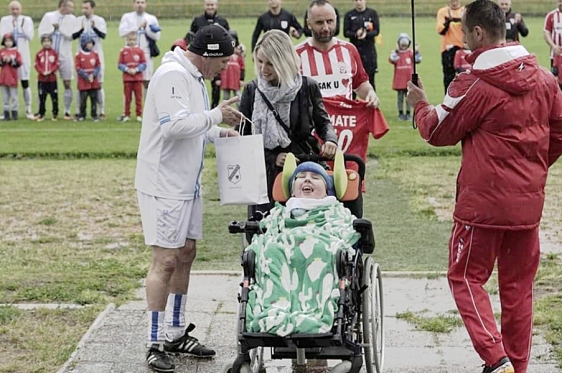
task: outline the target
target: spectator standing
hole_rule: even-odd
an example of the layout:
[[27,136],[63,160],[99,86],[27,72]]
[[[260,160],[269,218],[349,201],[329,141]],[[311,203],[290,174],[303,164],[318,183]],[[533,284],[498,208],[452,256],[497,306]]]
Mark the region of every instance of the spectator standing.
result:
[[142,86],[143,77],[142,73],[146,68],[146,62],[144,52],[137,45],[137,32],[131,32],[127,37],[127,46],[121,49],[119,57],[118,69],[123,72],[123,80],[125,104],[123,122],[130,121],[130,110],[133,92],[135,96],[136,116],[137,122],[142,122]]
[[519,35],[525,37],[528,35],[529,31],[520,13],[514,13],[511,7],[511,0],[499,0],[498,3],[500,7],[505,14],[506,22],[506,41],[508,42],[519,41]]
[[3,97],[4,120],[18,120],[18,97],[17,93],[18,79],[18,69],[22,63],[22,59],[15,43],[15,39],[10,32],[2,37],[0,53],[0,85]]
[[86,116],[87,99],[90,98],[91,106],[91,117],[96,123],[99,119],[97,112],[97,104],[98,92],[100,88],[99,75],[101,71],[101,64],[98,55],[93,49],[95,42],[90,38],[86,37],[81,39],[81,49],[76,56],[75,63],[78,76],[78,88],[80,95],[80,108],[79,115],[77,119],[79,121],[85,120]]
[[[220,25],[228,31],[230,28],[226,19],[217,14],[218,4],[218,0],[204,0],[204,13],[201,15],[193,19],[190,30],[191,35],[195,35],[199,29],[207,25],[216,24]],[[215,108],[218,104],[220,100],[220,82],[218,85],[217,82],[221,78],[217,76],[211,81],[211,108]]]
[[[96,4],[94,0],[84,0],[82,6],[82,16],[77,17],[77,26],[78,30],[73,35],[74,39],[80,38],[80,44],[83,39],[92,39],[94,43],[93,51],[98,55],[101,65],[101,70],[98,76],[100,87],[97,100],[100,119],[105,119],[105,94],[103,86],[105,66],[103,45],[102,41],[106,38],[107,30],[106,22],[104,18],[95,14]],[[78,107],[79,105],[79,101],[77,101]]]
[[235,41],[235,50],[233,56],[232,54],[229,60],[226,69],[221,72],[219,81],[221,90],[222,90],[224,99],[228,101],[232,95],[236,96],[240,96],[240,92],[241,88],[244,84],[245,74],[245,66],[243,49],[239,41],[237,34],[234,30],[230,30],[231,35]]
[[294,15],[288,11],[282,8],[282,0],[268,0],[268,4],[269,10],[261,15],[258,19],[252,36],[251,49],[252,53],[261,34],[273,29],[280,30],[297,39],[301,36],[303,30],[301,26]]
[[71,81],[74,77],[74,58],[72,50],[72,35],[75,30],[76,24],[76,18],[73,13],[74,9],[74,3],[70,0],[59,0],[59,6],[58,10],[45,13],[38,27],[38,35],[52,35],[53,45],[53,49],[57,52],[59,59],[59,72],[65,88],[64,95],[64,119],[69,120],[73,119],[70,113],[73,95]]
[[147,66],[143,73],[143,83],[146,90],[153,73],[154,66],[154,62],[150,44],[159,40],[161,36],[161,29],[159,25],[157,17],[146,12],[147,4],[146,0],[134,0],[133,5],[135,11],[123,14],[119,26],[119,36],[125,38],[131,32],[137,32],[137,39],[138,45],[144,52]]
[[557,0],[558,7],[550,12],[546,15],[544,24],[543,35],[544,39],[550,48],[550,54],[551,66],[553,65],[553,61],[554,57],[562,53],[562,0]]
[[463,48],[463,39],[461,19],[464,12],[464,8],[461,4],[460,0],[450,0],[449,5],[443,7],[438,10],[436,19],[437,27],[437,31],[441,36],[441,55],[443,74],[443,81],[445,94],[450,83],[455,77],[456,73],[454,67],[454,59],[456,51]]
[[[527,373],[533,334],[533,284],[540,260],[539,225],[543,208],[548,170],[562,154],[562,94],[553,76],[539,65],[536,57],[520,45],[505,45],[505,15],[496,3],[488,0],[477,0],[467,5],[462,24],[465,39],[473,53],[466,58],[472,65],[470,72],[461,74],[452,82],[442,104],[434,106],[429,104],[422,85],[408,84],[408,100],[414,107],[415,118],[421,137],[433,146],[452,146],[462,142],[461,167],[456,182],[457,187],[452,234],[449,244],[449,258],[448,281],[459,312],[476,351],[484,362],[483,373]],[[499,332],[485,285],[494,269],[497,260],[497,265],[501,311],[501,332]]]
[[58,71],[58,55],[52,48],[52,39],[50,35],[41,36],[42,49],[36,54],[35,61],[35,66],[38,76],[39,111],[35,119],[38,121],[43,121],[46,113],[46,107],[45,107],[47,96],[51,96],[52,106],[52,120],[56,122],[58,115],[58,89],[56,72]]
[[20,1],[11,1],[8,6],[10,15],[5,16],[0,19],[0,36],[9,33],[13,34],[14,42],[22,59],[22,64],[18,69],[18,75],[22,88],[25,107],[25,111],[27,119],[35,119],[32,110],[32,93],[29,84],[31,65],[31,56],[29,44],[33,39],[34,35],[34,24],[32,18],[21,14],[22,8]]
[[468,44],[465,43],[463,49],[459,49],[455,54],[454,63],[454,67],[457,74],[464,72],[470,69],[471,68],[471,64],[470,63],[466,61],[466,57],[471,54],[471,50],[469,49]]
[[351,43],[355,45],[360,54],[363,65],[369,77],[369,81],[376,91],[375,80],[375,75],[378,69],[377,58],[377,54],[375,44],[375,38],[380,34],[380,23],[377,11],[366,6],[366,0],[353,0],[354,5],[354,9],[346,13],[344,17],[344,33],[345,37],[349,38]]
[[[389,62],[394,65],[393,90],[397,91],[397,104],[399,116],[399,120],[411,120],[411,107],[405,99],[407,94],[407,82],[412,78],[414,64],[420,63],[422,58],[417,46],[415,48],[415,54],[410,47],[412,42],[408,34],[402,32],[397,39],[397,47],[391,54],[389,58]],[[404,103],[407,109],[404,112]]]
[[212,25],[200,29],[186,51],[176,48],[163,56],[162,63],[155,73],[147,92],[145,104],[138,152],[135,185],[137,192],[145,243],[152,247],[152,263],[146,279],[147,317],[147,352],[146,361],[149,368],[159,372],[174,372],[175,366],[167,353],[178,353],[205,358],[214,357],[215,351],[206,347],[190,334],[196,326],[190,323],[186,329],[185,310],[191,267],[196,255],[196,240],[201,239],[203,218],[201,190],[201,172],[203,165],[206,142],[217,138],[237,135],[236,131],[217,127],[220,122],[231,126],[238,125],[242,117],[240,112],[229,106],[239,98],[224,101],[216,108],[211,110],[204,79],[212,79],[225,68],[230,56],[234,53],[233,39],[223,27]]

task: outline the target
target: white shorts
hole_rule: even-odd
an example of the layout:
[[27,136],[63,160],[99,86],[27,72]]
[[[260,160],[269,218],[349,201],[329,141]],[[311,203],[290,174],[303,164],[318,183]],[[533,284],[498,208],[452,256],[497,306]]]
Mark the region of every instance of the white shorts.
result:
[[59,70],[61,78],[64,81],[68,81],[73,80],[74,74],[74,62],[72,58],[61,58],[63,59],[59,59]]
[[148,195],[144,193],[137,191],[138,202],[140,211],[144,237],[146,245],[172,249],[184,247],[186,239],[198,240],[203,238],[202,231],[203,209],[201,197],[186,201],[180,200],[167,199]]
[[143,72],[143,79],[144,81],[148,81],[152,78],[153,72],[153,67],[154,65],[153,58],[150,57],[146,59],[146,68]]
[[29,80],[30,78],[30,66],[25,64],[23,64],[19,67],[18,68],[18,78],[20,81],[25,80]]

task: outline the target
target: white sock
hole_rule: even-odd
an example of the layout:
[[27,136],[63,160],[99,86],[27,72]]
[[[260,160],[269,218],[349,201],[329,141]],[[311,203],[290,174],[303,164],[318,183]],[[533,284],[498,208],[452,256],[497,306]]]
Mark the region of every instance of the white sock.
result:
[[168,296],[165,321],[166,325],[166,337],[170,342],[184,335],[185,330],[185,311],[187,296],[187,294],[169,294]]
[[32,100],[32,96],[31,89],[32,88],[28,87],[23,90],[23,92],[24,100],[26,108],[26,113],[31,113]]
[[165,317],[165,311],[147,311],[148,322],[147,345],[158,344],[162,344],[165,339],[165,325],[164,321]]
[[98,105],[99,115],[104,115],[105,113],[105,109],[104,105],[105,101],[105,94],[104,89],[102,86],[100,90],[98,90]]
[[70,109],[72,102],[72,88],[65,88],[64,95],[64,101],[65,113],[70,113]]

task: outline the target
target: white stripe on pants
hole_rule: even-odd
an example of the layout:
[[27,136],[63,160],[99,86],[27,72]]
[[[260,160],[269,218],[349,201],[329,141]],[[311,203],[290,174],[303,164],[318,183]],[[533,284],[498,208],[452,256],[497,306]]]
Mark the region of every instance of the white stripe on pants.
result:
[[[6,111],[17,111],[18,109],[18,91],[17,87],[11,87],[3,85],[2,87],[1,85],[2,90],[3,100],[3,110]],[[10,106],[11,103],[11,108]]]

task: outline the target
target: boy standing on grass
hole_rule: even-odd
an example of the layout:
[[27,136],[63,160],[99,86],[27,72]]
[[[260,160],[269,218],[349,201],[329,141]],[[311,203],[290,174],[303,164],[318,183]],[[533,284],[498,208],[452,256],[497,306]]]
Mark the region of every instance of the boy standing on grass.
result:
[[56,73],[58,70],[59,64],[58,55],[54,49],[52,49],[52,37],[49,35],[43,35],[41,38],[41,42],[43,47],[37,54],[35,58],[35,68],[38,74],[39,109],[38,114],[34,117],[38,121],[43,121],[46,111],[45,105],[48,94],[51,96],[52,104],[52,121],[56,121],[58,114],[58,90]]
[[14,39],[11,33],[8,33],[3,36],[1,43],[2,47],[0,50],[0,64],[1,68],[0,75],[0,86],[3,94],[4,114],[4,120],[10,120],[10,109],[11,111],[11,120],[18,120],[18,92],[17,88],[18,84],[18,67],[21,66],[22,62],[21,56],[16,47]]
[[130,110],[133,92],[135,96],[136,113],[138,122],[142,122],[142,99],[143,77],[143,72],[146,68],[146,61],[144,51],[137,46],[137,32],[132,32],[127,35],[126,41],[128,45],[120,50],[118,65],[119,70],[123,72],[123,80],[125,103],[124,117],[120,120],[126,122],[130,120]]
[[394,65],[393,89],[397,91],[397,103],[399,115],[399,120],[411,120],[411,107],[406,101],[406,110],[404,113],[404,103],[407,93],[407,83],[412,77],[414,63],[419,64],[422,58],[417,45],[415,53],[410,48],[412,42],[407,33],[401,33],[398,38],[397,43],[397,48],[391,54],[389,58],[389,62]]
[[86,117],[86,106],[88,96],[91,102],[91,114],[92,118],[95,122],[99,121],[99,117],[97,115],[97,102],[98,92],[100,88],[100,83],[98,78],[101,70],[101,65],[98,54],[92,50],[94,43],[92,38],[87,37],[82,39],[81,44],[81,49],[75,58],[75,63],[78,76],[78,89],[80,92],[80,112],[77,121],[84,121]]

